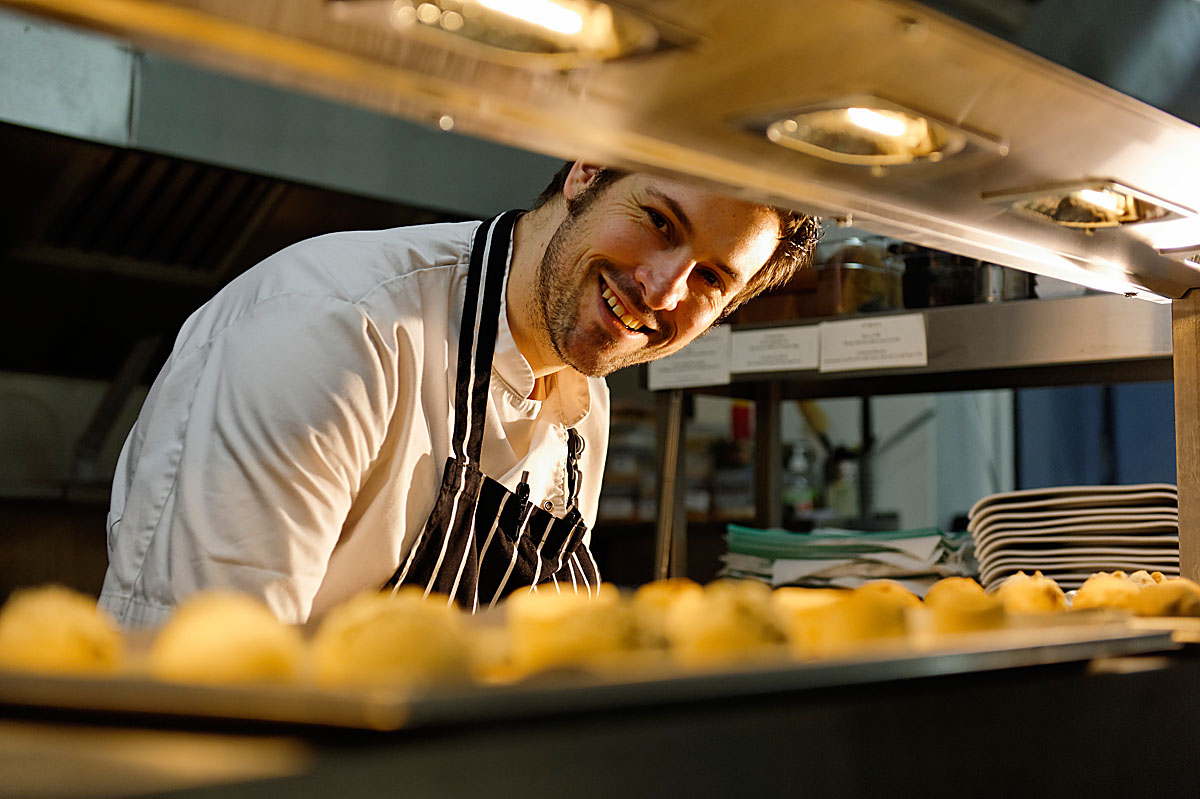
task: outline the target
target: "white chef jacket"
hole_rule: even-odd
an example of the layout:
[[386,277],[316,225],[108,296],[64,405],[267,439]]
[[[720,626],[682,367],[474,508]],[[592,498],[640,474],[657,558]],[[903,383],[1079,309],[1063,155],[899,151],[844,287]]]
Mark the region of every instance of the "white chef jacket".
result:
[[[180,600],[205,587],[231,587],[261,597],[283,621],[299,623],[317,617],[357,592],[383,586],[406,555],[433,507],[451,446],[458,341],[472,239],[479,222],[331,234],[292,245],[238,277],[186,321],[120,453],[107,523],[109,565],[99,603],[127,626],[159,625]],[[552,375],[544,401],[527,400],[535,382],[531,368],[516,346],[503,307],[498,328],[480,469],[513,491],[526,469],[533,499],[561,518],[567,494],[566,431],[572,426],[585,438],[579,508],[590,530],[595,521],[607,444],[609,399],[606,382],[566,369]]]

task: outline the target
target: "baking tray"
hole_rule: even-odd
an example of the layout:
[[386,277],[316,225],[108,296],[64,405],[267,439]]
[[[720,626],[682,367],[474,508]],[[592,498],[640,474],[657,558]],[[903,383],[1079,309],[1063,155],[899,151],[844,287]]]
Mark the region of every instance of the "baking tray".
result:
[[847,658],[802,662],[779,656],[755,663],[702,671],[684,670],[663,661],[639,661],[603,671],[560,670],[501,685],[475,684],[416,692],[387,689],[359,690],[328,690],[310,686],[198,686],[167,683],[136,675],[105,677],[59,676],[0,670],[0,705],[122,716],[219,720],[375,730],[395,730],[585,712],[678,704],[1068,662],[1179,649],[1169,630],[1135,630],[1123,622],[1006,630],[941,637],[931,644],[910,641]]
[[1129,619],[1129,624],[1133,629],[1142,630],[1151,630],[1169,632],[1177,643],[1200,644],[1200,618],[1190,617],[1134,617]]

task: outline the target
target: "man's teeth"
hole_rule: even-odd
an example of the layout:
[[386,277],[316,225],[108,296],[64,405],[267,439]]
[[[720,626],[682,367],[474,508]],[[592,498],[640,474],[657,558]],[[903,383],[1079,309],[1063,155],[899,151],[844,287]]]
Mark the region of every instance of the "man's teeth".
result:
[[602,295],[613,312],[627,328],[633,331],[640,331],[643,326],[632,317],[632,315],[626,313],[626,309],[621,305],[612,293],[610,289],[606,287]]

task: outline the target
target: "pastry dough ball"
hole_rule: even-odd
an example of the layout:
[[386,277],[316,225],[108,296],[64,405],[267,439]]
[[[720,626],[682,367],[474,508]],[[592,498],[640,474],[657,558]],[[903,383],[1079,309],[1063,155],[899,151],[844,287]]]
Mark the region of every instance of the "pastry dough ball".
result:
[[123,644],[122,637],[111,617],[97,606],[94,599],[62,586],[52,585],[37,588],[17,589],[0,611],[0,666],[50,672],[85,673],[108,673],[117,670],[122,662]]
[[771,601],[772,590],[766,584],[751,580],[726,580],[713,581],[700,592],[688,592],[673,603],[666,617],[666,632],[673,657],[680,663],[690,666],[714,665],[765,654],[784,641],[784,635],[775,617]]
[[666,619],[671,607],[684,596],[701,594],[703,590],[699,584],[687,578],[672,578],[651,582],[640,586],[633,595],[632,601],[639,639],[643,646],[656,647],[664,647],[668,644],[666,632]]
[[1140,588],[1143,588],[1163,582],[1165,579],[1161,572],[1148,573],[1146,570],[1138,570],[1129,575],[1128,579]]
[[551,668],[605,665],[611,663],[615,656],[632,648],[634,641],[634,626],[632,609],[612,584],[602,584],[594,594],[556,591],[552,588],[542,587],[537,592],[521,591],[511,595],[505,603],[506,622],[510,637],[512,665],[519,671],[528,672]]
[[1139,591],[1134,604],[1134,612],[1142,616],[1200,616],[1200,585],[1185,578],[1163,580],[1159,583],[1151,582]]
[[926,595],[925,603],[931,622],[931,630],[936,633],[956,633],[995,629],[1003,626],[1005,621],[1004,607],[998,599],[988,596],[975,580],[962,577],[950,577],[939,581],[932,586]]
[[472,619],[468,636],[471,677],[483,683],[506,683],[525,676],[513,667],[511,655],[511,645],[510,636],[502,621],[502,612],[498,610],[486,611]]
[[432,595],[427,599],[420,588],[406,587],[394,593],[372,591],[355,596],[333,609],[323,618],[311,643],[313,677],[320,684],[339,687],[350,686],[360,687],[385,686],[408,688],[465,679],[470,669],[470,651],[460,612],[445,596]]
[[803,657],[810,655],[809,631],[814,622],[814,616],[820,613],[822,609],[847,597],[850,592],[838,589],[810,589],[795,587],[781,587],[772,593],[772,603],[777,618],[785,634],[790,648],[794,654]]
[[885,602],[889,602],[903,608],[921,608],[921,599],[896,581],[888,579],[867,581],[854,590],[855,593],[868,595],[876,597]]
[[1133,609],[1139,589],[1122,571],[1111,573],[1099,572],[1090,576],[1077,591],[1072,606],[1075,610],[1094,608]]
[[1042,614],[1066,610],[1068,606],[1064,592],[1053,579],[1044,577],[1039,570],[1032,577],[1021,571],[1007,578],[996,591],[995,596],[1004,606],[1007,612],[1015,614]]
[[837,589],[804,588],[792,586],[786,586],[775,590],[772,594],[772,603],[778,617],[782,620],[794,614],[803,614],[815,608],[826,605],[844,598],[850,593],[845,590]]
[[916,596],[889,581],[875,581],[845,593],[842,598],[815,607],[804,616],[803,624],[797,625],[791,630],[791,642],[793,651],[802,657],[832,657],[850,655],[865,649],[903,640],[908,630],[907,613],[921,602]]
[[231,684],[261,682],[290,682],[299,676],[304,650],[303,641],[298,630],[279,621],[261,601],[247,595],[225,590],[208,590],[194,595],[182,603],[156,636],[151,649],[149,662],[151,674],[160,679],[174,682],[208,684]]
[[981,596],[986,596],[982,587],[974,579],[962,577],[949,577],[938,581],[931,586],[925,597],[925,606],[947,606],[971,602]]

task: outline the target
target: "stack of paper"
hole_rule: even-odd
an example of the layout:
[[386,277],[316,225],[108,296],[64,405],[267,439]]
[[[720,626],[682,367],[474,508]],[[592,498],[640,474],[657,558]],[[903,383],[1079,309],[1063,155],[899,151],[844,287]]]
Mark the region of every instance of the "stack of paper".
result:
[[854,587],[868,580],[884,578],[895,579],[922,597],[930,585],[943,577],[971,573],[970,538],[966,533],[948,534],[933,528],[906,531],[866,532],[833,528],[820,528],[810,533],[758,529],[728,524],[727,533],[728,553],[724,555],[721,576],[761,579],[775,586],[796,585],[811,587]]
[[983,498],[970,509],[968,529],[973,537],[984,588],[992,590],[1006,577],[1020,570],[1028,573],[1037,570],[1056,581],[1064,590],[1077,589],[1090,574],[1099,571],[1158,571],[1170,577],[1179,575],[1177,487],[1165,483],[1121,486],[1073,486],[1004,492]]

